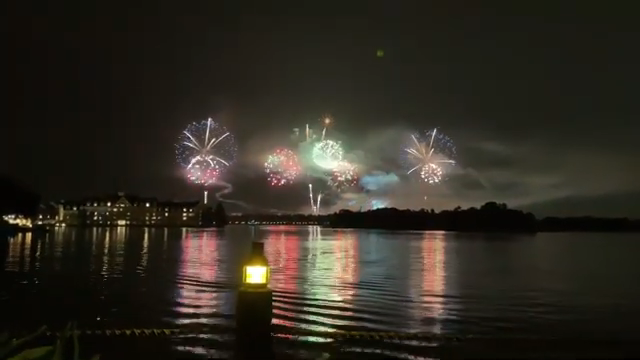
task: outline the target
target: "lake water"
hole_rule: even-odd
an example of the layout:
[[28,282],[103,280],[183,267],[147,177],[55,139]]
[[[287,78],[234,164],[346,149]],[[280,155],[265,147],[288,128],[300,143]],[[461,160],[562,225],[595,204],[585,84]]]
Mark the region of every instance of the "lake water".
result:
[[[195,328],[199,325],[225,328],[234,324],[234,302],[241,264],[254,240],[263,241],[272,269],[271,287],[274,291],[274,323],[284,330],[289,327],[324,332],[338,330],[417,332],[439,333],[444,340],[459,335],[462,340],[440,345],[424,342],[324,342],[303,337],[285,337],[274,342],[275,351],[302,358],[370,358],[374,355],[387,358],[480,357],[517,357],[529,354],[614,357],[623,354],[640,354],[635,345],[640,339],[637,324],[640,319],[640,243],[637,234],[539,234],[535,236],[458,234],[439,232],[392,232],[279,226],[254,227],[231,226],[222,231],[130,228],[96,229],[59,229],[44,235],[23,234],[4,242],[1,250],[0,323],[16,328],[33,330],[43,324],[58,328],[72,319],[87,329],[128,328]],[[181,338],[104,340],[94,349],[109,358],[147,358],[154,351],[154,358],[193,357],[228,358],[234,355],[231,337],[204,335]]]

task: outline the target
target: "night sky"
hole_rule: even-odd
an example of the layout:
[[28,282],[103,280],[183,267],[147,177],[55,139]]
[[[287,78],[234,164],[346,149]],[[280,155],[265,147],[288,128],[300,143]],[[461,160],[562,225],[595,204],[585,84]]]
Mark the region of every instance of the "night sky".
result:
[[[495,200],[534,211],[538,215],[577,215],[640,216],[640,164],[638,86],[640,82],[637,16],[631,1],[626,8],[613,8],[611,4],[589,7],[588,2],[534,2],[482,2],[447,2],[448,7],[427,2],[377,1],[283,1],[242,8],[239,1],[130,1],[126,7],[113,2],[11,1],[9,7],[8,112],[1,124],[1,171],[26,183],[51,201],[122,191],[168,199],[197,198],[200,190],[187,182],[176,164],[173,145],[182,129],[191,122],[212,117],[227,126],[237,137],[240,158],[224,179],[235,187],[227,197],[266,207],[295,210],[308,205],[306,183],[284,189],[270,189],[262,171],[264,156],[277,145],[288,145],[293,127],[317,126],[322,115],[329,112],[336,121],[331,131],[366,171],[398,171],[393,155],[400,152],[398,138],[407,132],[438,127],[458,144],[458,167],[445,184],[431,188],[406,180],[370,197],[380,197],[401,208],[447,208],[472,206]],[[345,199],[327,195],[327,211],[345,206]],[[382,58],[375,56],[378,49],[385,50]]]

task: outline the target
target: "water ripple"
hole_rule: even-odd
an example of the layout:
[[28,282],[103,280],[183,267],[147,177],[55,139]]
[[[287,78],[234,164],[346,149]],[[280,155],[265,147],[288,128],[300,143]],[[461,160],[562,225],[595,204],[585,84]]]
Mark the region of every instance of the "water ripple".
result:
[[[549,240],[539,237],[515,242],[463,241],[444,233],[400,233],[365,231],[326,230],[315,227],[229,227],[223,231],[131,228],[99,229],[56,229],[52,234],[21,234],[4,242],[0,296],[0,315],[6,323],[34,327],[42,323],[61,324],[73,318],[86,327],[184,327],[204,325],[228,329],[234,325],[235,302],[241,265],[248,253],[251,240],[264,241],[266,254],[272,268],[274,323],[284,328],[327,332],[376,330],[483,336],[498,338],[510,335],[575,339],[596,333],[620,337],[633,335],[640,312],[640,292],[632,280],[640,277],[634,256],[640,248],[637,242],[621,242],[608,247],[598,239],[580,241],[584,251],[573,252],[568,239],[550,236]],[[463,350],[463,346],[415,342],[340,343],[327,336],[289,336],[282,334],[277,337],[277,350],[292,358],[317,358],[329,354],[333,357],[429,359]],[[233,356],[232,337],[205,334],[174,339],[170,343],[177,358],[184,355],[225,358]],[[606,252],[611,265],[593,272],[599,252]],[[483,352],[482,346],[473,353],[491,357],[499,355],[499,346]]]

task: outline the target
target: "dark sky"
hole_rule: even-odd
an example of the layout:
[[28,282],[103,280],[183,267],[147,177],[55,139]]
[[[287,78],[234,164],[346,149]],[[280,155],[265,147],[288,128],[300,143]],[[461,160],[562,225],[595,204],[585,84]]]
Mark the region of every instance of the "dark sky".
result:
[[[24,181],[49,199],[72,198],[122,191],[166,198],[194,198],[199,190],[186,182],[175,162],[173,144],[186,124],[212,116],[235,133],[241,157],[224,179],[235,187],[227,197],[269,207],[294,209],[307,204],[306,185],[269,190],[260,166],[265,154],[277,144],[286,144],[293,127],[316,126],[321,115],[329,112],[336,119],[332,131],[366,171],[393,171],[387,159],[398,147],[397,140],[405,131],[441,127],[458,145],[458,167],[447,183],[430,189],[407,180],[379,195],[399,207],[470,207],[492,199],[535,210],[539,214],[640,215],[640,193],[638,85],[640,81],[637,18],[631,1],[628,8],[614,8],[614,3],[591,7],[585,2],[481,2],[443,2],[361,1],[283,1],[242,8],[239,1],[129,1],[126,6],[110,1],[11,1],[9,6],[8,113],[2,123],[0,149],[4,154],[0,170]],[[329,195],[327,205],[346,202]],[[385,57],[376,58],[376,49],[384,49]]]

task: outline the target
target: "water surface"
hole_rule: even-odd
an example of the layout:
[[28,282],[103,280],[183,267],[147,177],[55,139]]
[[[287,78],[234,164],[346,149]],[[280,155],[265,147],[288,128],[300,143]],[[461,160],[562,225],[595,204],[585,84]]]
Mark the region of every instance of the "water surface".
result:
[[[388,357],[445,357],[455,354],[510,357],[535,350],[547,354],[589,354],[610,357],[623,350],[638,352],[630,345],[640,337],[634,334],[640,316],[640,268],[636,261],[640,246],[636,235],[600,234],[540,234],[536,236],[473,235],[438,232],[402,232],[334,230],[311,227],[250,227],[232,226],[222,231],[141,228],[83,229],[66,228],[44,235],[22,234],[3,243],[0,297],[0,318],[12,327],[35,328],[43,324],[58,327],[73,319],[83,328],[164,328],[209,326],[223,328],[233,326],[235,296],[242,260],[247,256],[252,239],[263,241],[271,265],[274,294],[274,321],[278,326],[326,332],[338,330],[418,332],[473,338],[447,346],[444,353],[425,343],[399,344],[380,342],[355,345],[347,343],[318,346],[302,338],[293,338],[285,344],[275,344],[284,350],[296,348],[291,356],[316,358],[324,354],[368,358],[374,353]],[[151,347],[171,356],[205,356],[222,358],[234,356],[230,337],[202,336],[185,339],[165,339]],[[126,352],[147,352],[150,347],[128,341]],[[118,349],[97,349],[118,358]],[[507,354],[505,344],[514,349]]]

